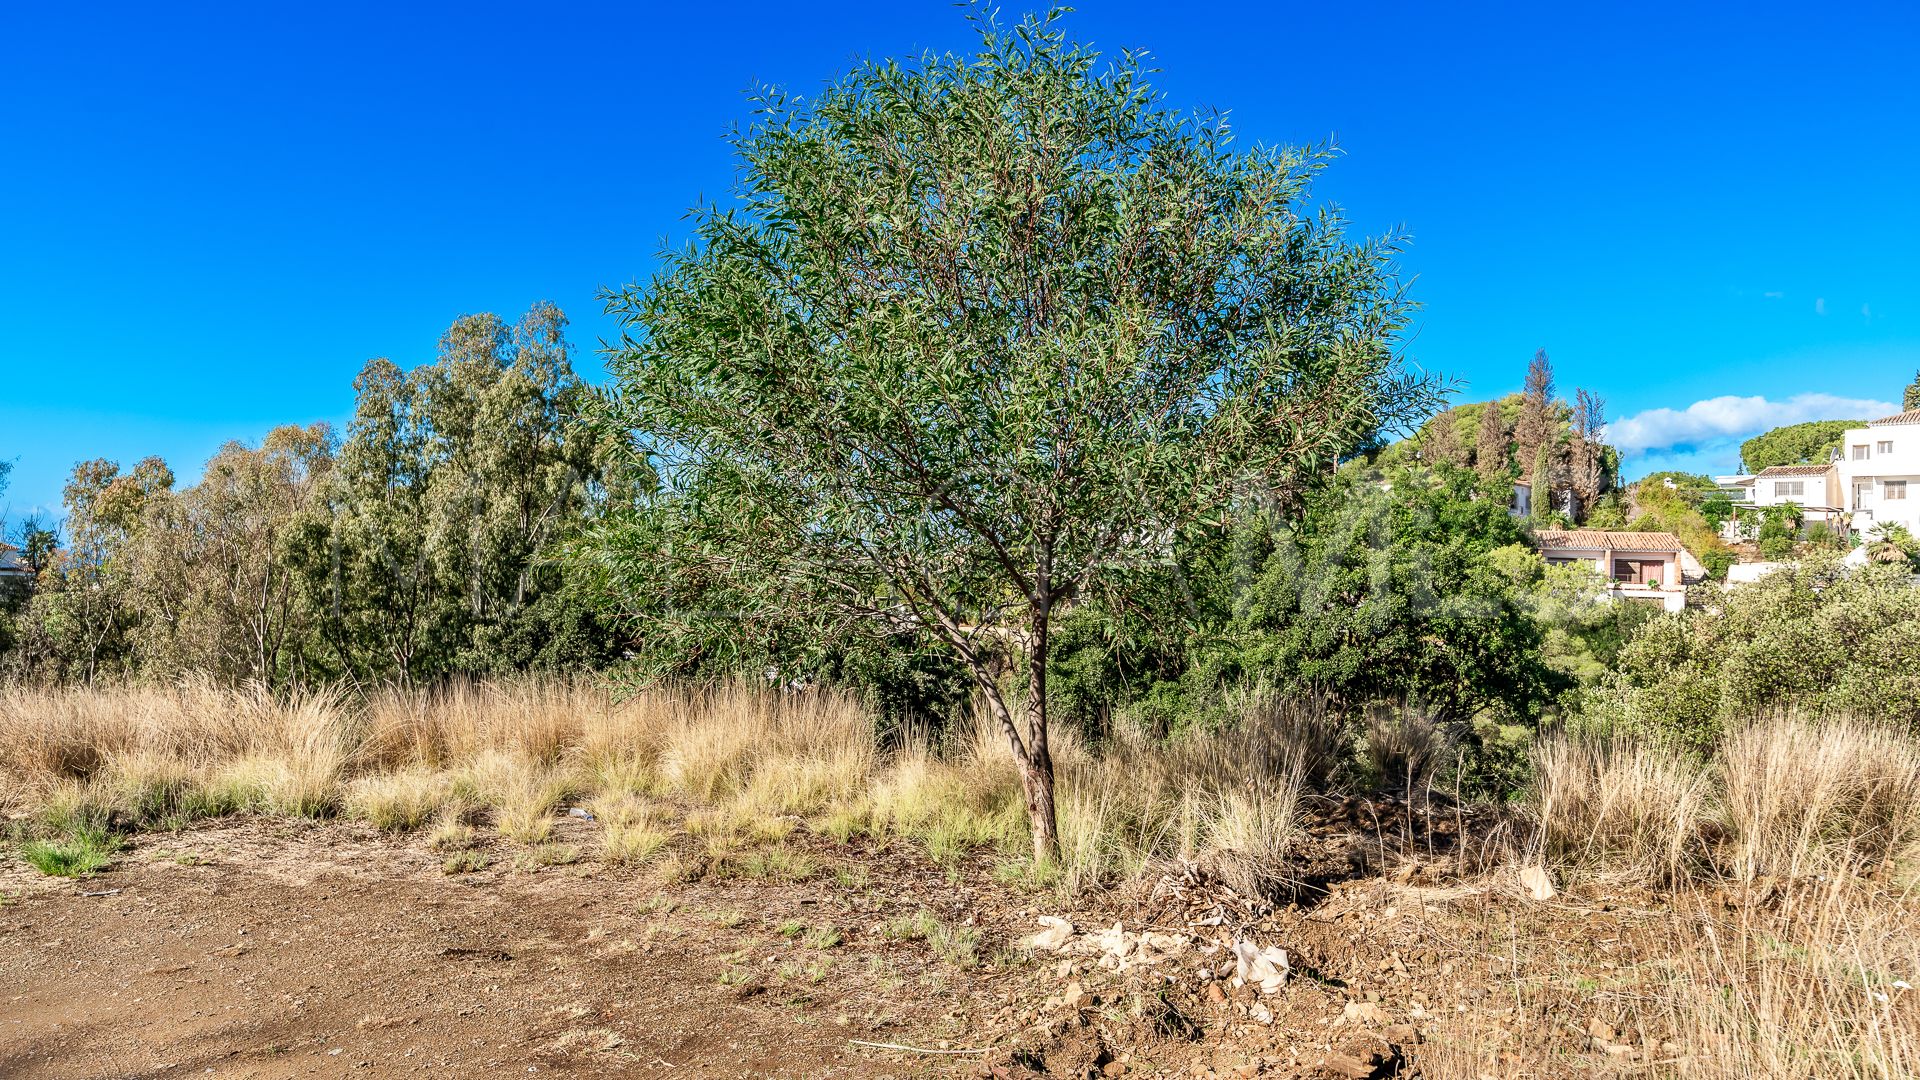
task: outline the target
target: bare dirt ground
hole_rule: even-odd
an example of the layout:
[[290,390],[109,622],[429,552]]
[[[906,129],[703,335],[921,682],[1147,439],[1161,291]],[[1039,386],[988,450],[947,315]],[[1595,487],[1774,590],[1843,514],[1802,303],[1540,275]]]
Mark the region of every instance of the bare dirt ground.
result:
[[[1657,1032],[1618,1030],[1613,987],[1626,1000],[1645,914],[1629,903],[1538,904],[1510,891],[1436,880],[1413,859],[1388,875],[1327,881],[1311,903],[1264,910],[1203,879],[1146,881],[1061,911],[1052,895],[996,885],[988,863],[945,870],[898,843],[879,849],[795,835],[818,865],[804,880],[665,881],[656,871],[593,862],[593,823],[563,818],[557,839],[583,853],[574,864],[534,865],[497,840],[486,870],[449,876],[421,837],[390,838],[358,823],[236,819],[139,837],[110,870],[78,882],[46,878],[10,859],[0,871],[0,1077],[520,1075],[759,1077],[1035,1076],[1544,1077],[1658,1067],[1678,1050]],[[1226,978],[1235,936],[1286,947],[1294,977],[1270,996]],[[1115,925],[1182,936],[1192,949],[1130,965],[1100,958],[1099,933]],[[1022,949],[1043,914],[1067,915],[1077,932],[1064,952]],[[925,912],[960,937],[977,961],[898,927]]]

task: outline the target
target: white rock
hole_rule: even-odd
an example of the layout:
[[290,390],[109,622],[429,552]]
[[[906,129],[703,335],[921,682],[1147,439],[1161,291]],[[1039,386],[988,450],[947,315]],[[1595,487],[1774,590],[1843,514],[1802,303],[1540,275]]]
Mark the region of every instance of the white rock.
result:
[[1041,915],[1037,920],[1045,929],[1031,937],[1028,944],[1036,950],[1053,951],[1061,951],[1074,933],[1074,927],[1069,920],[1055,916]]

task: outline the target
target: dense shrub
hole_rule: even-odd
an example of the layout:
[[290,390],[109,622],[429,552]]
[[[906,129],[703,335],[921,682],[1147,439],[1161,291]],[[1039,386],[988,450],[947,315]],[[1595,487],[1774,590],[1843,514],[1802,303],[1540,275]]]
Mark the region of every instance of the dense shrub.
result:
[[1755,583],[1721,589],[1708,607],[1654,619],[1621,650],[1617,668],[1595,694],[1589,720],[1634,729],[1697,748],[1713,745],[1734,721],[1796,707],[1810,716],[1846,712],[1920,726],[1920,636],[1911,631],[1920,619],[1920,594],[1905,567],[1871,565],[1849,571],[1829,555],[1775,572]]

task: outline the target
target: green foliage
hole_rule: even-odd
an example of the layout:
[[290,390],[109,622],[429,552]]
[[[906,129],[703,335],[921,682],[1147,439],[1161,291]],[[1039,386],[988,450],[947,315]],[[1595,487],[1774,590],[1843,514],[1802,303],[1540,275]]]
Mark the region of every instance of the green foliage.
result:
[[359,684],[512,670],[606,665],[621,647],[586,593],[567,579],[555,553],[609,504],[633,502],[639,474],[574,422],[592,392],[571,373],[563,314],[543,303],[512,328],[490,315],[462,317],[442,339],[439,359],[408,374],[384,359],[369,363],[357,383],[356,416],[343,444],[326,425],[275,428],[257,448],[230,442],[208,461],[198,483],[179,489],[164,461],[149,458],[127,471],[104,459],[77,465],[66,491],[68,544],[52,552],[49,533],[31,538],[42,567],[6,664],[13,673],[37,678],[86,680],[119,673],[166,679],[194,674],[280,686],[345,678]]
[[1738,556],[1731,550],[1721,548],[1702,551],[1697,554],[1709,579],[1717,581],[1725,581],[1729,568],[1738,562]]
[[1825,420],[1807,422],[1775,428],[1749,439],[1741,445],[1742,470],[1752,474],[1777,465],[1822,464],[1827,462],[1830,451],[1839,447],[1847,429],[1865,426],[1865,420]]
[[1625,530],[1628,523],[1628,504],[1620,492],[1610,492],[1599,500],[1591,509],[1585,523],[1588,528],[1611,530]]
[[1920,574],[1920,543],[1906,527],[1895,522],[1881,522],[1876,524],[1869,539],[1868,556],[1877,563],[1906,567]]
[[1920,410],[1920,372],[1916,372],[1915,380],[1903,389],[1902,406],[1903,411],[1909,411]]
[[1831,556],[1821,556],[1772,573],[1754,583],[1725,589],[1714,605],[1653,619],[1619,652],[1618,669],[1595,695],[1593,715],[1615,724],[1670,738],[1693,748],[1709,748],[1727,727],[1744,719],[1791,706],[1816,714],[1827,711],[1879,717],[1920,726],[1920,640],[1909,629],[1920,616],[1920,597],[1905,566],[1869,566],[1848,572]]
[[76,878],[88,876],[108,866],[123,843],[102,820],[96,820],[89,813],[59,814],[56,820],[50,821],[54,834],[51,838],[39,837],[25,839],[18,845],[22,858],[42,873],[51,876]]
[[1633,518],[1630,528],[1640,531],[1663,531],[1672,533],[1706,566],[1709,558],[1717,562],[1733,560],[1731,550],[1718,533],[1721,515],[1731,513],[1731,503],[1710,476],[1670,471],[1649,474],[1630,487],[1629,494],[1638,516]]
[[1345,704],[1416,698],[1443,720],[1461,720],[1496,702],[1510,704],[1520,715],[1532,715],[1561,686],[1542,656],[1543,633],[1527,600],[1540,568],[1519,525],[1500,503],[1473,497],[1471,475],[1459,470],[1409,470],[1376,480],[1353,475],[1313,499],[1299,522],[1282,525],[1261,517],[1246,523],[1237,537],[1233,579],[1216,575],[1212,589],[1233,591],[1222,633],[1196,647],[1185,682],[1192,693],[1233,685],[1266,686],[1295,695],[1323,694]]
[[370,361],[356,382],[357,410],[321,499],[295,525],[292,558],[308,603],[320,616],[319,634],[338,670],[357,679],[413,681],[450,674],[528,666],[569,667],[604,662],[607,637],[581,605],[570,604],[559,565],[543,554],[567,540],[592,511],[597,494],[631,498],[634,481],[618,474],[604,447],[571,421],[592,394],[572,372],[563,314],[543,303],[512,327],[491,315],[463,316],[442,336],[438,361],[406,373],[387,360]]
[[[1326,153],[1288,148],[1233,149],[1224,125],[1163,110],[1135,56],[1110,60],[1070,43],[1051,16],[1024,20],[1012,34],[987,28],[979,56],[863,64],[817,96],[763,95],[757,124],[735,141],[742,168],[735,206],[695,211],[694,241],[652,280],[606,297],[628,330],[609,362],[617,387],[603,420],[640,440],[661,471],[670,515],[601,532],[599,562],[635,589],[643,550],[650,574],[686,575],[725,598],[744,627],[791,627],[817,617],[939,637],[967,667],[1032,784],[1050,788],[1046,676],[1057,609],[1167,559],[1170,545],[1251,485],[1287,484],[1369,444],[1378,430],[1425,412],[1432,387],[1397,364],[1392,346],[1406,319],[1389,241],[1348,241],[1339,215],[1307,202]],[[1025,731],[1017,731],[996,673],[1010,645],[1026,671]],[[1036,845],[1052,821],[1035,818]]]
[[1532,518],[1536,526],[1543,526],[1554,517],[1552,478],[1553,444],[1543,442],[1536,452],[1530,475],[1531,491],[1530,509]]

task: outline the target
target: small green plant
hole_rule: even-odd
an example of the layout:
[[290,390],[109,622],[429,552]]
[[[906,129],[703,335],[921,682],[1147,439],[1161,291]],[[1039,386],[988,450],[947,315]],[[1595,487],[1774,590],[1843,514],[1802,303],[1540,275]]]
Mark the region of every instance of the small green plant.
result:
[[636,910],[641,914],[668,914],[677,909],[679,903],[661,894],[657,894],[653,897],[636,905]]
[[728,865],[742,877],[759,880],[792,881],[796,882],[808,880],[818,873],[818,865],[809,857],[782,846],[756,849],[736,859],[728,860]]
[[890,940],[927,940],[940,926],[939,920],[927,911],[923,910],[913,914],[903,914],[895,916],[882,925],[881,932],[883,938]]
[[1047,890],[1059,886],[1065,878],[1065,867],[1059,862],[1037,864],[1030,858],[1003,859],[995,864],[992,875],[997,882],[1008,887],[1030,892]]
[[736,910],[715,911],[710,917],[711,921],[718,927],[726,929],[734,929],[744,924],[747,920],[747,916],[743,913]]
[[816,927],[807,932],[804,938],[804,943],[811,948],[821,950],[831,949],[841,944],[844,939],[839,929],[832,926]]
[[805,932],[806,928],[804,924],[796,920],[790,920],[780,924],[775,930],[780,936],[790,939],[795,939],[799,937]]
[[113,854],[120,845],[106,830],[90,826],[84,826],[57,840],[29,840],[21,845],[21,854],[28,862],[45,875],[74,878],[85,877],[109,865]]
[[485,853],[469,849],[455,852],[447,856],[442,865],[443,873],[450,875],[477,872],[485,869],[489,863]]
[[979,962],[978,950],[980,937],[978,930],[972,927],[956,926],[939,923],[936,930],[928,939],[928,943],[940,957],[957,967],[970,968],[977,966]]
[[531,866],[558,866],[569,865],[577,862],[580,856],[580,850],[574,845],[547,843],[532,847],[523,857]]
[[867,888],[870,883],[871,875],[865,866],[855,864],[836,867],[834,873],[836,885],[840,888],[850,890],[859,890]]
[[899,915],[882,925],[882,937],[892,940],[924,940],[937,955],[958,967],[969,968],[978,965],[979,932],[976,928],[950,925],[925,910],[909,915]]
[[867,831],[866,815],[854,808],[841,808],[830,813],[820,824],[821,831],[839,843],[845,844],[850,842],[854,837]]

